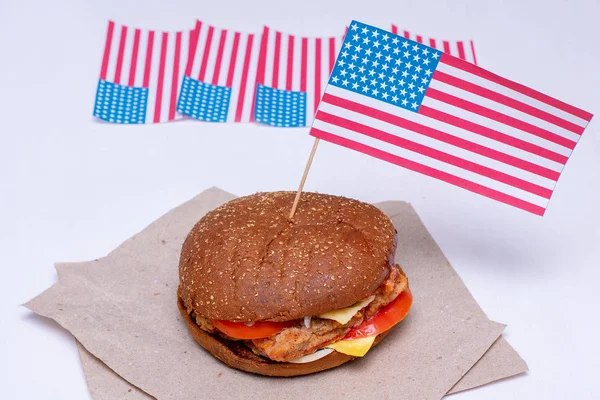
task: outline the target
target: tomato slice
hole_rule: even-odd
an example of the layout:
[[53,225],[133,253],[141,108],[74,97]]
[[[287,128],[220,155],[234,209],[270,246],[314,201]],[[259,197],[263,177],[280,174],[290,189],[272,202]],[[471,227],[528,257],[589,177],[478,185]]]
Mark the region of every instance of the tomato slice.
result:
[[412,304],[412,294],[409,288],[407,288],[402,292],[390,303],[380,309],[374,316],[353,328],[348,332],[344,339],[355,339],[379,334],[388,330],[401,321],[406,317]]
[[255,322],[252,326],[248,326],[246,323],[240,322],[235,322],[224,320],[212,320],[215,327],[230,337],[240,339],[255,339],[269,337],[292,325],[296,325],[296,321],[277,322],[263,321]]

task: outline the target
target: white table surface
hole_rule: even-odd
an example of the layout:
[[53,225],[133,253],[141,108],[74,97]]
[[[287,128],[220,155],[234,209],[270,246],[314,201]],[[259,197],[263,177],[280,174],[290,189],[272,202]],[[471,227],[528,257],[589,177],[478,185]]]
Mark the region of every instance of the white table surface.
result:
[[[386,27],[392,21],[404,29],[435,37],[453,39],[474,38],[479,63],[489,69],[600,115],[600,4],[596,1],[443,1],[394,0],[298,1],[298,7],[284,1],[195,1],[63,0],[49,1],[3,0],[0,4],[0,354],[0,399],[84,399],[89,397],[73,338],[54,322],[34,316],[20,305],[57,281],[54,261],[81,261],[100,257],[167,211],[214,184],[242,196],[259,190],[295,189],[312,143],[306,129],[277,129],[252,125],[208,124],[189,121],[149,126],[119,126],[95,122],[91,115],[108,18],[134,26],[170,30],[192,27],[195,16],[219,26],[259,32],[263,24],[309,36],[338,34],[352,18]],[[508,324],[504,334],[530,366],[529,374],[454,396],[458,399],[598,399],[596,385],[600,372],[600,294],[600,138],[598,121],[591,121],[560,180],[545,217],[537,217],[449,185],[324,142],[320,145],[306,188],[371,201],[402,199],[412,203],[441,247],[490,318]]]

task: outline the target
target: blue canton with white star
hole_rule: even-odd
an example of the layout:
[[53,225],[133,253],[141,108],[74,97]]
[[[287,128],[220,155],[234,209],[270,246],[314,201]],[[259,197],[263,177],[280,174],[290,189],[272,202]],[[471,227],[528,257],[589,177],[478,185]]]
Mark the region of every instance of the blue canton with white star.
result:
[[439,61],[442,52],[430,47],[366,24],[352,21],[343,43],[328,84],[348,90],[416,112],[418,111]]
[[198,81],[187,76],[184,76],[178,101],[177,108],[177,112],[203,121],[214,122],[226,122],[229,107],[231,92],[231,88],[224,86],[214,85]]
[[279,89],[275,89],[258,83],[255,104],[255,113],[254,117],[255,121],[279,127],[295,127],[306,126],[306,92],[290,91]]
[[148,96],[148,89],[139,87],[130,87],[105,81],[100,79],[98,83],[94,111],[94,116],[108,122],[124,124],[141,124],[145,123],[146,111]]

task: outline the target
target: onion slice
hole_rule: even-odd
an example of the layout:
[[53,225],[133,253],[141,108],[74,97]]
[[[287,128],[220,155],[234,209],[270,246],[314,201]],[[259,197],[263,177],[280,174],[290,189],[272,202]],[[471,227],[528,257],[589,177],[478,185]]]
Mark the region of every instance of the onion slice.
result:
[[291,363],[306,363],[315,361],[320,359],[332,353],[335,350],[328,348],[323,348],[311,354],[289,361]]
[[309,316],[305,316],[304,319],[304,324],[307,329],[310,328],[311,318],[313,317]]

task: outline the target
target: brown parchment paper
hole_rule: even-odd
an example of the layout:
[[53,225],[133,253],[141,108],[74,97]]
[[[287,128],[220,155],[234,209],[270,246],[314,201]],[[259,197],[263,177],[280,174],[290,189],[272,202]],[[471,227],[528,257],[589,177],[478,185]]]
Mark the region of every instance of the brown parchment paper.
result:
[[484,355],[456,384],[447,394],[452,394],[471,389],[496,381],[507,378],[526,372],[528,369],[526,363],[504,338],[500,337],[490,348]]
[[[475,388],[498,380],[511,377],[527,371],[527,366],[523,360],[504,338],[500,337],[474,366],[469,370],[447,394],[448,395]],[[128,382],[108,367],[100,360],[86,350],[80,343],[76,341],[91,397],[95,400],[111,400],[115,399],[134,400],[150,400],[154,398]]]
[[237,397],[252,398],[308,397],[397,398],[400,392],[405,399],[440,399],[478,361],[500,335],[503,325],[488,320],[408,204],[399,202],[381,204],[392,218],[399,231],[397,259],[409,277],[414,297],[414,305],[409,316],[364,358],[335,369],[311,376],[288,379],[262,377],[227,368],[199,347],[190,336],[176,309],[177,265],[181,243],[195,222],[208,211],[234,196],[217,189],[210,189],[165,215],[104,258],[82,265],[63,264],[59,282],[25,305],[34,312],[54,319],[73,334],[86,349],[122,377],[145,392],[160,399],[177,399]]

